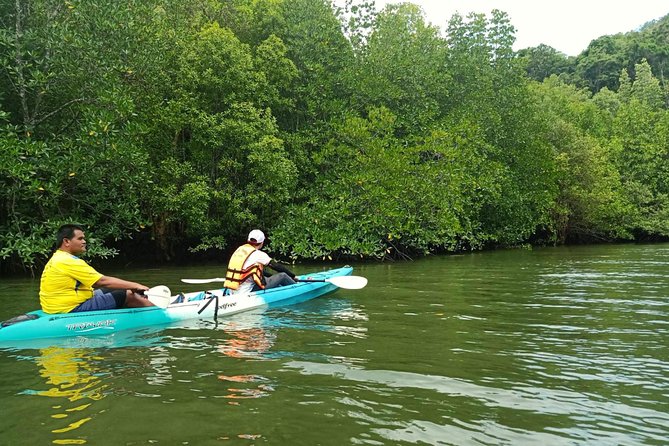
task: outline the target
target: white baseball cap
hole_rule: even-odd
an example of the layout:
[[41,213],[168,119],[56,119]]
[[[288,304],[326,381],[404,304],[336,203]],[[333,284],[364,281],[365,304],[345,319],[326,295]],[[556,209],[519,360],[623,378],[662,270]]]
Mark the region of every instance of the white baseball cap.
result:
[[265,239],[265,235],[264,234],[261,230],[255,229],[249,233],[247,240],[250,241],[254,241],[257,243],[263,243]]

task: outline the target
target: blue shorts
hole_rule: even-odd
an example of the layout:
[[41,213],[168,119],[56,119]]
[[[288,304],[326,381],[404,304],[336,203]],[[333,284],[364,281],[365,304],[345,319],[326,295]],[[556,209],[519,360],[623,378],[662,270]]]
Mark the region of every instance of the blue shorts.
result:
[[79,312],[114,309],[123,307],[126,299],[126,290],[117,290],[111,291],[100,289],[95,289],[93,296],[76,307],[69,312]]

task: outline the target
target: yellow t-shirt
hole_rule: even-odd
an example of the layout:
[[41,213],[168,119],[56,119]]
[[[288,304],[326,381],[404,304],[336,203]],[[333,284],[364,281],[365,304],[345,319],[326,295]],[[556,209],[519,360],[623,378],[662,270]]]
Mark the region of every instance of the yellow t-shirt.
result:
[[93,296],[93,284],[103,276],[80,258],[61,250],[57,250],[46,265],[41,277],[40,288],[40,303],[43,310],[47,313],[67,313],[83,302]]

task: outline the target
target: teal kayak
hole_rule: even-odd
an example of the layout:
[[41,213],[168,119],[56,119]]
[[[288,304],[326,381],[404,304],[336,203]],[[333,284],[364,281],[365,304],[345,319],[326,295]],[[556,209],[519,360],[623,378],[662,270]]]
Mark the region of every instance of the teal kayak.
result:
[[184,320],[222,317],[265,306],[289,305],[306,301],[334,291],[339,287],[328,281],[343,276],[351,276],[352,268],[348,266],[321,272],[298,276],[301,281],[293,285],[242,294],[229,294],[225,288],[174,295],[166,308],[157,307],[129,308],[122,309],[59,314],[49,314],[39,310],[30,312],[0,323],[0,346],[7,345],[13,341],[84,336],[102,336],[122,331],[155,326],[168,325]]

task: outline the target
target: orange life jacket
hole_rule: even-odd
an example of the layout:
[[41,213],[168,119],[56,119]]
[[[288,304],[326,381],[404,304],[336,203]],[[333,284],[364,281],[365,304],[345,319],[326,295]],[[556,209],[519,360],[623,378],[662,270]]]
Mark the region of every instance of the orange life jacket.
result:
[[233,254],[228,265],[225,277],[224,287],[233,290],[237,290],[242,283],[251,275],[255,284],[262,289],[266,288],[263,282],[263,272],[264,264],[256,263],[245,269],[243,267],[244,263],[256,249],[250,244],[246,244],[239,247]]

